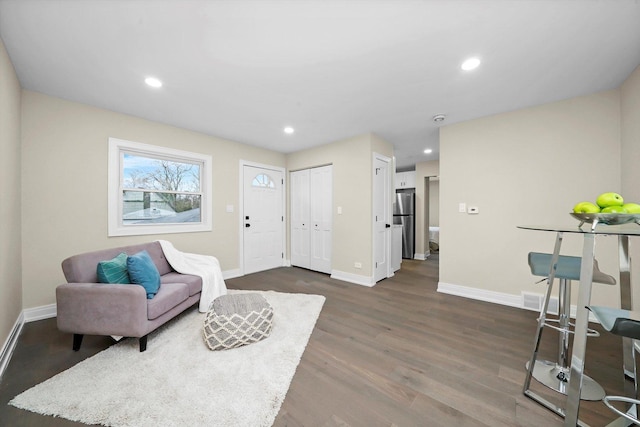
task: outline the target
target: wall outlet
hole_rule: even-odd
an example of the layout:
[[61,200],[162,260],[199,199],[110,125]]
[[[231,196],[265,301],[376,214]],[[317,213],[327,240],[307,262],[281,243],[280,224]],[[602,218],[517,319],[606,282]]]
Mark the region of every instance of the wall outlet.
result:
[[362,268],[362,263],[358,262],[355,262],[354,265],[355,268],[360,269]]

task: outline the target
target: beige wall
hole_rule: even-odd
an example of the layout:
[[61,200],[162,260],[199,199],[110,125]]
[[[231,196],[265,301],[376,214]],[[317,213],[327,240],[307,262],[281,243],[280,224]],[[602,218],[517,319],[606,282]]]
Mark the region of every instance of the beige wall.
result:
[[[415,253],[423,255],[427,253],[428,247],[428,226],[426,226],[425,209],[426,204],[425,201],[425,178],[439,176],[440,172],[440,164],[439,160],[417,163],[415,168],[416,176],[416,209],[415,220],[416,224],[415,245]],[[433,198],[429,195],[430,200]],[[428,221],[431,222],[431,217]]]
[[[285,155],[209,136],[24,90],[22,99],[23,193],[23,279],[24,296],[23,307],[34,307],[55,303],[54,287],[65,281],[59,263],[67,256],[81,252],[153,240],[160,238],[170,240],[179,250],[213,255],[219,259],[223,270],[233,270],[239,267],[239,242],[238,183],[240,159],[281,167],[285,167]],[[117,138],[211,155],[213,159],[213,228],[212,232],[123,237],[107,237],[107,157],[109,136]],[[235,207],[234,213],[227,213],[225,208],[229,203]]]
[[[627,201],[634,201],[640,204],[640,167],[639,163],[640,155],[640,67],[638,67],[625,82],[621,88],[621,137],[622,149],[621,164],[622,194]],[[632,273],[632,284],[635,291],[633,300],[640,303],[640,238],[630,238],[630,256],[635,262]],[[637,303],[634,308],[638,308]]]
[[[333,218],[332,269],[355,275],[372,276],[372,191],[372,177],[373,153],[376,152],[390,158],[393,156],[392,146],[374,134],[366,134],[287,155],[287,170],[292,171],[329,164],[333,164]],[[357,270],[354,266],[355,261],[362,263],[362,268]],[[337,214],[338,207],[342,207],[342,215]]]
[[21,191],[20,168],[21,159],[20,144],[20,114],[21,88],[3,43],[0,39],[0,199],[0,352],[22,310],[21,265],[22,261],[21,250]]
[[[543,287],[534,284],[526,260],[528,251],[552,252],[555,234],[517,229],[519,224],[555,224],[578,225],[569,215],[574,204],[583,200],[592,200],[602,192],[621,190],[620,170],[621,160],[620,131],[620,90],[612,90],[591,95],[443,127],[440,134],[440,224],[442,232],[440,239],[440,279],[442,283],[464,286],[520,296],[521,291],[543,293]],[[617,239],[602,236],[598,241],[596,255],[604,271],[617,273]],[[604,304],[616,304],[618,293],[597,285],[593,292],[594,301]],[[562,254],[581,255],[582,238],[578,235],[566,235]],[[460,201],[479,208],[479,215],[457,213]]]

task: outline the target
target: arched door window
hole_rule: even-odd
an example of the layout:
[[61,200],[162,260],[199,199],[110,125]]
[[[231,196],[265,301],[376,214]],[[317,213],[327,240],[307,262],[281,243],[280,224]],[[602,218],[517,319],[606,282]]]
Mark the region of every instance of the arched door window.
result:
[[252,185],[253,187],[264,188],[275,189],[275,184],[273,180],[268,175],[264,174],[257,174],[252,181]]

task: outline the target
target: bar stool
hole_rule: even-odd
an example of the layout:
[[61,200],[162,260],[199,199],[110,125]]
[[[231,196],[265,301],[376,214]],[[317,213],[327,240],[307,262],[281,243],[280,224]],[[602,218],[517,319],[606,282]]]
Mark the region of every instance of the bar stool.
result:
[[[636,340],[640,340],[640,312],[600,306],[587,307],[601,324],[604,329],[611,333]],[[623,402],[627,404],[638,405],[640,402],[637,398],[638,389],[637,388],[638,383],[634,380],[636,398],[631,398],[623,396],[604,396],[603,401],[607,407],[620,416],[630,421],[636,425],[640,425],[640,421],[634,416],[632,411],[623,412],[613,406],[612,402]]]
[[[547,289],[545,293],[543,306],[540,313],[534,347],[530,360],[527,364],[527,373],[523,390],[524,394],[542,404],[557,413],[562,415],[562,409],[555,406],[529,390],[531,377],[548,387],[558,392],[567,395],[570,368],[569,359],[569,337],[573,332],[570,317],[571,289],[570,284],[571,280],[580,280],[581,258],[572,256],[559,256],[554,271],[554,277],[559,279],[558,319],[547,319],[548,306],[554,282],[549,279],[552,255],[544,253],[530,252],[528,256],[528,262],[533,275],[547,277]],[[557,361],[537,360],[537,355],[544,326],[557,330],[559,334],[558,356]],[[601,400],[605,394],[604,389],[596,382],[585,374],[581,391],[581,400]],[[594,258],[593,275],[592,282],[613,285],[617,284],[615,278],[600,271],[596,260]],[[594,330],[589,330],[588,336],[599,336],[598,332]]]

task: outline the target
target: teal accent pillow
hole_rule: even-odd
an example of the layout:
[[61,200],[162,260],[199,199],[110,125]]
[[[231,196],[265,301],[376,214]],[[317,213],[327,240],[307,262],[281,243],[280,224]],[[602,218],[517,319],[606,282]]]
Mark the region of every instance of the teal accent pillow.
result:
[[140,285],[145,288],[147,295],[147,299],[152,299],[157,293],[160,287],[161,280],[159,272],[153,261],[147,251],[145,250],[127,257],[127,268],[131,283]]
[[127,253],[121,253],[113,259],[99,262],[97,266],[97,275],[100,283],[119,284],[130,284],[131,282],[127,270]]

